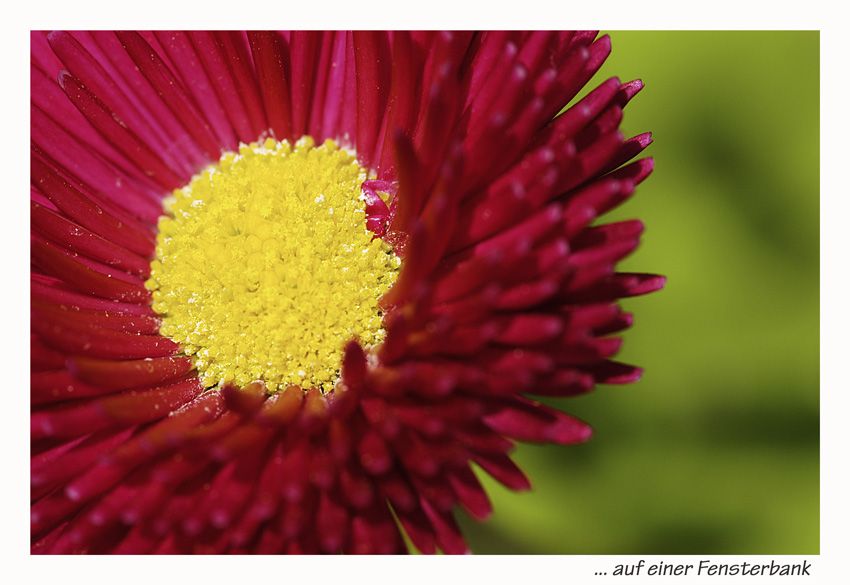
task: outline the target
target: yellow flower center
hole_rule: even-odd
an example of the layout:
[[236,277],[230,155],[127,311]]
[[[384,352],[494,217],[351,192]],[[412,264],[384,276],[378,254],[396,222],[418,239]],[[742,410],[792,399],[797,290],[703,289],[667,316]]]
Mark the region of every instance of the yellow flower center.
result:
[[401,262],[387,245],[367,230],[361,186],[367,175],[354,158],[330,139],[316,149],[311,137],[304,137],[294,145],[268,140],[263,144],[241,145],[239,153],[224,154],[219,164],[208,168],[166,202],[167,216],[160,218],[156,252],[147,286],[153,290],[153,309],[163,317],[161,333],[181,343],[186,354],[191,356],[207,388],[224,381],[242,385],[261,379],[273,393],[291,384],[330,391],[338,377],[344,343],[355,338],[366,347],[380,342],[384,334],[378,300],[394,282]]

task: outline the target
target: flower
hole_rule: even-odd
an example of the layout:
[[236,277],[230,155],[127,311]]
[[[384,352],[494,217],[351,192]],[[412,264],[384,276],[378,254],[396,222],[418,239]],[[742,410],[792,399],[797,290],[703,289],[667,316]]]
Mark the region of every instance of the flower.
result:
[[[173,32],[33,32],[31,48],[31,280],[32,300],[31,419],[32,551],[38,553],[398,553],[406,551],[400,527],[420,552],[468,552],[452,513],[458,505],[478,520],[489,516],[491,505],[470,466],[472,462],[512,490],[527,489],[530,483],[508,456],[515,440],[569,444],[587,440],[592,432],[587,424],[533,400],[529,395],[563,397],[587,392],[596,385],[637,381],[640,369],[611,361],[632,318],[617,307],[617,299],[658,290],[662,276],[616,273],[615,264],[637,247],[640,221],[593,225],[595,219],[628,198],[654,166],[648,157],[631,162],[650,142],[649,133],[625,140],[618,129],[623,107],[643,85],[608,79],[560,116],[559,111],[581,90],[609,54],[610,40],[595,33]],[[187,345],[160,334],[164,318],[152,309],[151,269],[163,199],[223,155],[270,137],[293,145],[306,136],[347,146],[369,175],[362,187],[367,227],[403,261],[396,280],[380,300],[385,337],[371,347],[351,338],[343,346],[338,382],[324,391],[289,382],[274,391],[263,382],[205,384]]]

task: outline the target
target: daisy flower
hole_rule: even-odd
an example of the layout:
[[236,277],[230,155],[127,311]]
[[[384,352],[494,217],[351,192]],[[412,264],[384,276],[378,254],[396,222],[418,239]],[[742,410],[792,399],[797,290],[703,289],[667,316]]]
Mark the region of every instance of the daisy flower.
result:
[[514,491],[530,484],[508,455],[516,441],[570,444],[588,440],[590,426],[533,398],[585,394],[596,385],[637,381],[641,370],[612,360],[632,317],[619,309],[617,299],[658,290],[663,277],[616,272],[616,263],[637,247],[642,222],[598,223],[597,218],[626,200],[653,169],[651,158],[634,159],[650,142],[649,133],[626,139],[618,129],[624,107],[643,85],[610,78],[562,113],[607,58],[611,41],[592,32],[33,32],[31,40],[31,543],[33,553],[403,553],[405,537],[422,553],[469,551],[453,517],[457,507],[482,520],[492,511],[472,464]]

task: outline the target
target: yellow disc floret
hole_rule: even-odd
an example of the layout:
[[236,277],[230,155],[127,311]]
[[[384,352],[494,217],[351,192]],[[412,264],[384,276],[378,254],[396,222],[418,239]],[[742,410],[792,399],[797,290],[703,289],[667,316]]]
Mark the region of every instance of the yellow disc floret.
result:
[[329,140],[316,149],[312,138],[304,137],[294,145],[268,140],[263,144],[242,145],[238,154],[226,153],[218,165],[209,168],[166,202],[166,216],[160,219],[156,252],[147,286],[153,290],[153,309],[163,317],[161,333],[182,344],[208,388],[224,381],[242,385],[261,379],[273,393],[291,384],[330,390],[338,377],[344,343],[356,337],[365,347],[380,342],[383,335],[378,300],[394,282],[401,261],[388,246],[366,229],[366,216],[360,188],[366,176],[354,157]]

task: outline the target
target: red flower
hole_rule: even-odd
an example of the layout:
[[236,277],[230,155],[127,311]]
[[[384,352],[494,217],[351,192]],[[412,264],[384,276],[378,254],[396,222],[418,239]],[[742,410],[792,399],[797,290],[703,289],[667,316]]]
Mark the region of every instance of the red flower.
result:
[[[529,482],[508,456],[514,440],[568,444],[588,440],[588,425],[526,396],[569,396],[587,392],[596,384],[637,381],[641,370],[611,360],[621,341],[613,336],[633,321],[616,306],[617,299],[660,289],[662,276],[615,273],[615,263],[635,249],[643,225],[638,221],[591,226],[595,219],[627,198],[652,169],[651,158],[628,163],[650,143],[648,133],[625,141],[618,129],[623,107],[643,84],[610,79],[558,117],[601,65],[610,50],[609,38],[590,33],[407,33],[63,32],[32,35],[31,151],[32,261],[32,551],[42,553],[317,553],[404,553],[399,525],[421,552],[467,552],[452,513],[457,503],[479,520],[491,512],[487,497],[470,468],[471,461],[512,490],[526,489]],[[149,275],[163,198],[225,152],[269,135],[294,142],[304,135],[350,144],[373,177],[364,186],[368,227],[404,257],[398,279],[382,300],[386,337],[370,351],[351,339],[344,349],[339,384],[329,393],[292,386],[270,395],[262,383],[205,388],[181,345],[159,334],[160,323],[144,281]],[[375,193],[380,191],[392,196],[389,206]]]

